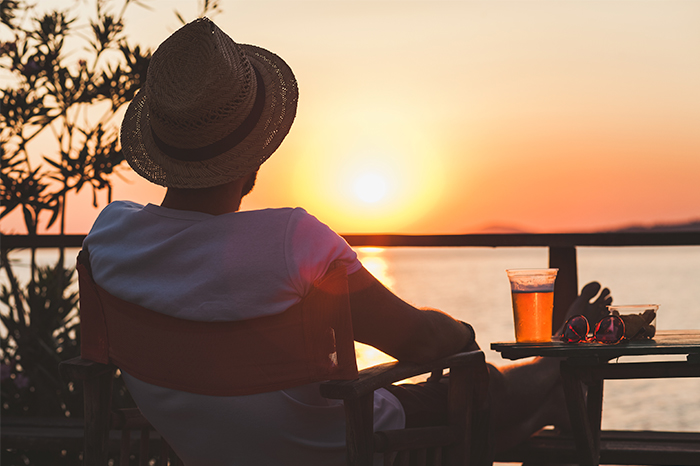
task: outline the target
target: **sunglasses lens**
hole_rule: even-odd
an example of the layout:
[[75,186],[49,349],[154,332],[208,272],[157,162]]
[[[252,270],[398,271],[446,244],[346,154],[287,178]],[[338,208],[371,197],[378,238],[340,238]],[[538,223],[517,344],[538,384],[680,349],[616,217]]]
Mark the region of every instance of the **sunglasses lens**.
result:
[[623,320],[618,316],[611,315],[604,318],[600,321],[596,327],[595,334],[595,340],[601,343],[608,344],[614,344],[620,342],[624,336],[625,329]]
[[565,324],[563,333],[561,338],[563,342],[570,343],[576,343],[585,340],[589,331],[589,325],[587,319],[581,315],[570,318]]

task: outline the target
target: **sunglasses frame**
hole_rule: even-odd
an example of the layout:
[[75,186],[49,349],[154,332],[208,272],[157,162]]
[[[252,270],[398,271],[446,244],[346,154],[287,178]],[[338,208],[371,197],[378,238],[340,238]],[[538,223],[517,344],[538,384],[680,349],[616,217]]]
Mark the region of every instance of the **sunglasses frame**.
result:
[[[591,328],[588,319],[583,315],[576,315],[566,320],[560,339],[561,341],[568,344],[589,343],[597,343],[607,345],[613,345],[621,343],[625,338],[625,326],[624,322],[619,315],[609,314],[598,322],[592,335],[590,337],[589,335]],[[604,341],[598,338],[598,334],[601,330],[601,324],[607,320],[611,320],[614,322],[618,323],[621,333],[619,339],[612,341]],[[579,319],[579,317],[583,319],[586,325],[586,334],[582,336],[580,334],[574,327],[570,327],[572,319]],[[571,339],[565,336],[568,328],[571,328],[573,334],[580,338],[578,339]]]

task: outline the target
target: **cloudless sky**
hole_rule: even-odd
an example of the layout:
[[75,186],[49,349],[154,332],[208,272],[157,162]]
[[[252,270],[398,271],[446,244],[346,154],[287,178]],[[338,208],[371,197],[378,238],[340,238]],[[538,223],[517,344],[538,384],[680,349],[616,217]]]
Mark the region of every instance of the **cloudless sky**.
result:
[[[245,209],[300,205],[339,232],[454,233],[489,231],[510,227],[531,232],[579,232],[700,219],[700,1],[620,1],[497,1],[375,1],[221,0],[222,11],[212,19],[237,42],[257,44],[282,56],[294,70],[301,90],[297,118],[284,144],[262,167],[255,190],[243,203]],[[151,0],[151,10],[131,6],[127,25],[130,41],[154,48],[179,26],[174,10],[193,20],[198,10],[194,1]],[[114,198],[159,203],[164,192],[124,169],[126,183],[115,178]],[[69,232],[86,233],[97,212],[90,207],[90,195],[69,205]],[[46,0],[46,4],[70,4],[65,0]]]

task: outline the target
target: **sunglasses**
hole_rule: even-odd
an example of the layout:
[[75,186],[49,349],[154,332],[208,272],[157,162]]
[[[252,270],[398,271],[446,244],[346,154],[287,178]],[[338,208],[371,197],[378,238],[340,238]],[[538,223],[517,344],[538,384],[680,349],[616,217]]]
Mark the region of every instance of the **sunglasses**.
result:
[[616,344],[622,341],[625,337],[625,326],[623,320],[617,315],[610,315],[605,317],[598,323],[592,336],[588,336],[590,330],[590,326],[586,317],[582,315],[578,315],[572,317],[566,321],[561,337],[561,340],[566,343],[595,342],[606,344]]

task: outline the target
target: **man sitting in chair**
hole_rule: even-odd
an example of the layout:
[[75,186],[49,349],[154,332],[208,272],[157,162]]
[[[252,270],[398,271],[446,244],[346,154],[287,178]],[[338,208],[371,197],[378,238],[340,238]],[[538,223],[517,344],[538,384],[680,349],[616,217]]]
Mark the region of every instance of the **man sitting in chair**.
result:
[[[402,361],[425,362],[465,350],[478,349],[472,327],[436,310],[415,308],[386,289],[364,268],[347,242],[302,208],[289,208],[239,211],[241,200],[253,188],[259,166],[281,145],[295,118],[298,92],[293,72],[281,58],[259,47],[237,44],[211,21],[203,18],[187,24],[164,41],[153,55],[145,85],[128,107],[121,129],[122,150],[132,169],[149,181],[169,188],[160,206],[121,201],[111,202],[100,214],[84,243],[95,282],[111,295],[159,313],[193,321],[236,321],[280,314],[302,300],[335,263],[347,269],[354,339],[373,346]],[[150,384],[122,370],[123,377],[137,405],[188,466],[227,464],[274,465],[345,464],[344,416],[342,403],[320,397],[317,383],[243,396],[209,396]],[[490,370],[490,390],[496,448],[507,449],[546,425],[567,423],[556,360],[539,360]],[[446,405],[444,384],[431,382],[379,390],[374,397],[375,430],[395,429],[432,422]],[[607,289],[592,303],[601,286],[590,283],[569,312],[599,319],[610,298]]]

